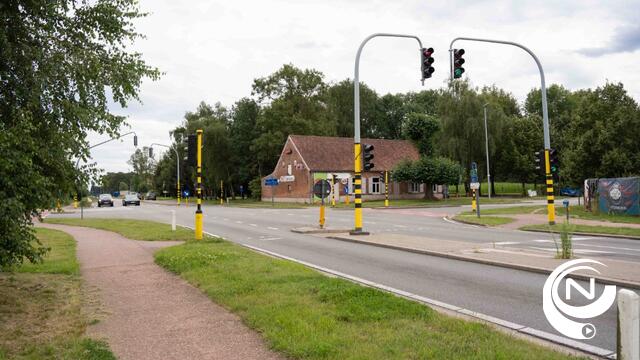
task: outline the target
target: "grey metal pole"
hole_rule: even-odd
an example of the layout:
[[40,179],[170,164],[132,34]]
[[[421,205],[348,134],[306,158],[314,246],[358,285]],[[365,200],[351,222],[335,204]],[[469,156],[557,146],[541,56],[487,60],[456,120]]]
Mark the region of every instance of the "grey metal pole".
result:
[[485,138],[485,145],[487,168],[487,173],[488,193],[488,197],[490,200],[491,196],[491,178],[490,174],[489,155],[488,138],[487,117],[487,109],[488,103],[486,103],[483,107],[484,112],[484,116]]
[[[180,184],[180,171],[179,162],[180,164],[179,158],[179,154],[176,148],[173,148],[174,151],[176,155],[177,176],[177,184]],[[156,145],[172,149],[170,146],[162,144],[156,143],[152,143],[151,146]]]
[[[534,60],[539,70],[541,82],[541,94],[542,100],[543,120],[544,146],[546,150],[550,149],[549,121],[548,118],[547,99],[546,88],[544,71],[540,62],[536,55],[528,48],[520,44],[514,42],[488,39],[464,37],[457,37],[451,41],[449,50],[453,52],[453,46],[456,41],[461,40],[484,42],[502,44],[515,46],[520,48],[527,52]],[[451,80],[453,80],[453,74],[451,71]],[[451,68],[454,65],[450,64]]]
[[364,39],[358,48],[355,61],[354,76],[354,192],[355,196],[354,207],[354,231],[351,232],[352,235],[362,235],[369,234],[361,230],[363,229],[362,213],[361,176],[362,168],[362,160],[361,153],[360,108],[359,83],[359,65],[362,49],[369,40],[375,37],[387,37],[410,38],[417,40],[420,49],[422,49],[422,41],[416,36],[412,35],[385,33],[375,33]]
[[376,33],[369,36],[363,40],[359,47],[357,51],[355,62],[354,79],[354,143],[360,143],[360,108],[359,85],[359,64],[362,50],[366,43],[371,39],[375,37],[389,37],[412,38],[417,40],[421,49],[422,47],[422,43],[420,39],[416,36],[412,35],[398,34],[386,33]]

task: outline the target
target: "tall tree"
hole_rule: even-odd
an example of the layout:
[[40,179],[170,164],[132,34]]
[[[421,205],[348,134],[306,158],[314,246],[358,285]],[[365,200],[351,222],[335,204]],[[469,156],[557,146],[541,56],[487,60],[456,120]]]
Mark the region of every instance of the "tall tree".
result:
[[582,92],[577,111],[568,131],[567,146],[561,153],[561,176],[574,185],[580,185],[586,178],[603,177],[616,177],[640,175],[640,117],[640,109],[636,101],[629,96],[621,83],[607,83],[606,85],[586,92]]
[[153,177],[155,170],[155,159],[149,156],[149,147],[143,147],[143,149],[136,149],[134,153],[131,156],[127,163],[132,166],[134,175],[133,180],[134,189],[139,192],[144,193],[154,188]]
[[139,53],[128,52],[127,47],[141,35],[135,31],[134,20],[146,15],[139,11],[136,0],[75,1],[71,0],[6,0],[0,6],[0,154],[0,268],[20,263],[25,259],[37,262],[46,250],[39,246],[32,229],[32,217],[37,216],[39,209],[49,208],[60,194],[73,191],[80,177],[87,181],[87,172],[75,170],[73,158],[87,159],[89,154],[86,138],[87,131],[116,135],[126,118],[114,114],[108,110],[109,99],[123,107],[132,100],[138,99],[138,92],[143,77],[158,78],[159,72],[145,63]]

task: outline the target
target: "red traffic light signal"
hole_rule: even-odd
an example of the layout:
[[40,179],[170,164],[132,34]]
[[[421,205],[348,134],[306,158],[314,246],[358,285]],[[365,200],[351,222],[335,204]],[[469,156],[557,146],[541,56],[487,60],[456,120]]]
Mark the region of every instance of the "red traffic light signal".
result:
[[432,56],[434,52],[434,48],[421,48],[421,62],[422,80],[433,77],[431,76],[435,70],[432,65],[435,60]]

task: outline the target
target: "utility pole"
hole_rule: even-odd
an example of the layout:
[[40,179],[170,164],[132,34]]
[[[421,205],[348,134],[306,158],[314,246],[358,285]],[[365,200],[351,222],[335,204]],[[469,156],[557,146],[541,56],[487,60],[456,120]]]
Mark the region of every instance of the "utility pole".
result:
[[548,222],[551,225],[555,224],[554,190],[553,189],[553,177],[550,171],[550,161],[549,150],[551,149],[550,142],[547,97],[544,71],[540,62],[536,55],[528,48],[518,43],[507,41],[477,38],[463,37],[457,37],[451,41],[449,50],[450,54],[450,78],[452,82],[454,78],[454,52],[456,51],[453,47],[454,43],[459,40],[483,42],[515,46],[525,51],[534,59],[539,71],[541,83],[541,97],[543,117],[543,131],[545,154],[545,173],[547,188],[547,200]]
[[[174,151],[176,155],[176,165],[177,185],[177,205],[179,206],[181,202],[180,180],[180,165],[179,154],[176,148],[173,148]],[[154,145],[165,147],[171,149],[171,147],[167,145],[157,143],[153,143],[152,142],[151,147]]]
[[[367,235],[368,233],[363,230],[362,205],[362,155],[360,129],[360,107],[359,84],[359,64],[362,51],[366,43],[373,38],[378,37],[412,38],[418,41],[420,47],[421,57],[422,55],[422,43],[418,37],[413,35],[382,33],[375,33],[364,39],[358,48],[355,61],[354,78],[354,188],[355,200],[354,223],[354,229],[349,233],[353,235]],[[424,76],[422,80],[424,81]]]
[[491,179],[490,174],[489,155],[488,138],[487,117],[487,110],[488,102],[483,105],[484,114],[484,118],[485,138],[485,149],[486,153],[487,171],[488,194],[488,197],[490,200],[491,196]]
[[196,166],[197,186],[196,190],[197,198],[197,207],[195,215],[195,240],[202,240],[203,236],[203,218],[201,206],[202,198],[202,140],[203,130],[199,128],[196,132],[197,140],[196,151],[197,149],[197,161]]
[[223,180],[221,180],[220,183],[220,205],[222,205],[224,204],[223,199],[224,195]]

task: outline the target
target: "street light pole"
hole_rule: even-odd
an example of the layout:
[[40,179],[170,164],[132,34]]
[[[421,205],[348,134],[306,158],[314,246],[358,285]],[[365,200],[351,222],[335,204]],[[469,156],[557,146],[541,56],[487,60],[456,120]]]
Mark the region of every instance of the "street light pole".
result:
[[[118,136],[118,137],[113,138],[99,143],[88,147],[88,149],[91,149],[104,144],[112,141],[117,140],[125,136],[132,134],[134,134],[134,146],[137,147],[137,135],[134,130],[130,132],[126,133]],[[80,198],[81,215],[81,219],[83,219],[83,210],[82,199]],[[79,157],[76,162],[76,169],[78,169],[79,163],[79,161],[82,159]],[[73,204],[76,206],[73,206],[77,208],[77,204]]]
[[541,97],[543,116],[543,131],[545,154],[545,169],[547,189],[547,199],[548,221],[550,225],[555,224],[555,210],[554,205],[553,178],[550,172],[550,156],[549,158],[550,143],[549,126],[547,100],[546,88],[544,71],[540,62],[536,55],[529,49],[521,44],[509,41],[464,37],[457,37],[451,41],[449,50],[450,54],[450,78],[453,82],[453,46],[456,41],[460,40],[493,43],[513,46],[518,47],[525,51],[534,59],[539,71],[541,83]]
[[491,196],[491,178],[490,173],[489,152],[488,138],[487,117],[487,110],[488,102],[483,105],[484,114],[484,118],[485,138],[485,149],[486,153],[487,173],[488,193],[488,197],[490,200]]
[[[179,158],[179,154],[176,148],[174,148],[173,149],[176,155],[176,167],[177,167],[176,171],[177,177],[177,205],[179,206],[181,202],[180,185],[180,175]],[[152,143],[151,146],[155,145],[165,147],[171,149],[172,149],[172,147],[171,147],[167,145],[156,143]]]
[[417,36],[411,35],[384,33],[375,33],[364,39],[358,48],[355,61],[354,78],[354,193],[355,195],[354,230],[350,232],[353,235],[365,235],[369,233],[363,231],[362,206],[362,180],[361,176],[362,166],[362,159],[360,125],[360,107],[359,84],[359,64],[362,50],[366,43],[373,38],[378,37],[387,37],[412,38],[418,41],[420,50],[423,44]]

